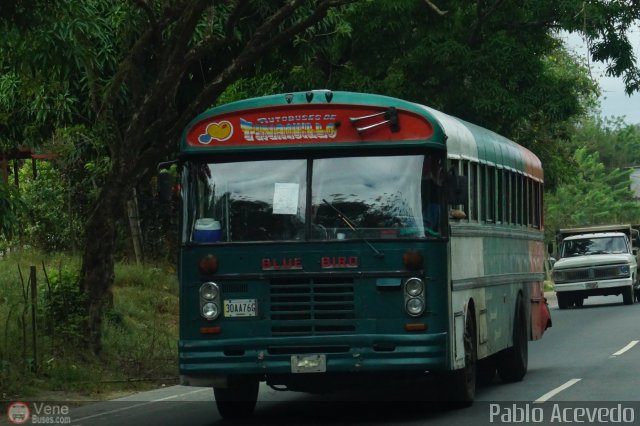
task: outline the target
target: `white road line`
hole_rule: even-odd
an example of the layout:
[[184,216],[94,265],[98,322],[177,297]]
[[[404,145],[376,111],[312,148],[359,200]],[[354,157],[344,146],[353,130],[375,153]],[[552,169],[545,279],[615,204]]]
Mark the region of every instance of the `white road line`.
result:
[[540,403],[544,402],[548,400],[557,394],[575,384],[581,380],[583,380],[580,378],[575,378],[568,381],[562,385],[550,391],[534,401],[532,402],[536,403]]
[[[189,395],[200,392],[207,391],[211,391],[210,387],[209,388],[201,389],[193,390],[188,392],[170,396],[158,399],[140,403],[133,405],[111,410],[102,412],[92,415],[73,420],[74,423],[119,412],[125,411],[131,409],[155,403],[173,399],[183,396]],[[125,401],[110,401],[113,402],[127,402]],[[108,400],[103,402],[109,402]]]
[[627,345],[618,351],[612,354],[610,357],[616,357],[623,354],[624,353],[632,348],[637,344],[640,342],[637,340],[633,340],[635,341],[632,341]]

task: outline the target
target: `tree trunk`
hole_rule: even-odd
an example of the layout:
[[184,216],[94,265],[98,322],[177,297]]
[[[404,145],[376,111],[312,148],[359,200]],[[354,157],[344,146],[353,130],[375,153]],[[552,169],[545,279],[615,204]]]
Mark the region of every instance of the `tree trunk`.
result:
[[122,177],[115,177],[116,173],[112,172],[99,194],[96,205],[85,226],[85,245],[80,276],[80,287],[86,296],[86,308],[87,316],[83,329],[83,337],[88,348],[97,353],[101,352],[102,322],[104,309],[111,297],[112,286],[114,279],[114,257],[117,232],[117,224],[123,213],[124,202],[121,198],[123,194],[129,193],[127,186],[123,181]]

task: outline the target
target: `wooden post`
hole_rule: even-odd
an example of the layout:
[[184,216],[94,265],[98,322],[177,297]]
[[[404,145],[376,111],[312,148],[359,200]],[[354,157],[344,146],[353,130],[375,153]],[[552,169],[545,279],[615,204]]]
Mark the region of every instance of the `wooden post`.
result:
[[127,203],[127,210],[133,245],[136,262],[139,265],[143,260],[142,235],[138,207],[137,200],[137,193],[135,187],[132,191],[131,198]]
[[7,156],[5,155],[3,155],[2,160],[2,168],[4,183],[7,184],[8,184],[8,173],[9,175],[8,168],[8,163]]
[[18,159],[14,159],[13,162],[13,167],[14,181],[16,188],[19,188],[19,168]]
[[31,296],[32,330],[32,339],[33,361],[33,369],[36,373],[38,370],[38,365],[37,342],[37,324],[36,320],[37,310],[37,289],[36,270],[36,266],[31,266],[30,269]]

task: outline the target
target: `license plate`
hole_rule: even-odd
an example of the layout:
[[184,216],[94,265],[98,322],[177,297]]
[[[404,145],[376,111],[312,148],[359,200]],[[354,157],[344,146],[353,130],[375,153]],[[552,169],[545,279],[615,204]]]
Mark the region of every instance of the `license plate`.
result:
[[224,317],[255,317],[257,314],[257,304],[256,299],[229,299],[223,301],[224,311]]
[[586,283],[586,289],[593,289],[598,288],[598,282],[590,282]]
[[292,373],[311,373],[326,372],[326,356],[323,354],[316,355],[291,355],[291,369]]

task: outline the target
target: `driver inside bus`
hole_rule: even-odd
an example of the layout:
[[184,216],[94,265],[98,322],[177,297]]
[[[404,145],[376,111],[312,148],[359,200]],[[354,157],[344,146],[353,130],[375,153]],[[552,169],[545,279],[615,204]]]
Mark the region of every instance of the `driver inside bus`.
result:
[[421,183],[421,192],[423,215],[423,220],[426,236],[435,236],[440,235],[440,214],[441,206],[439,201],[444,181],[444,169],[442,165],[442,160],[432,156],[427,156],[424,162]]

